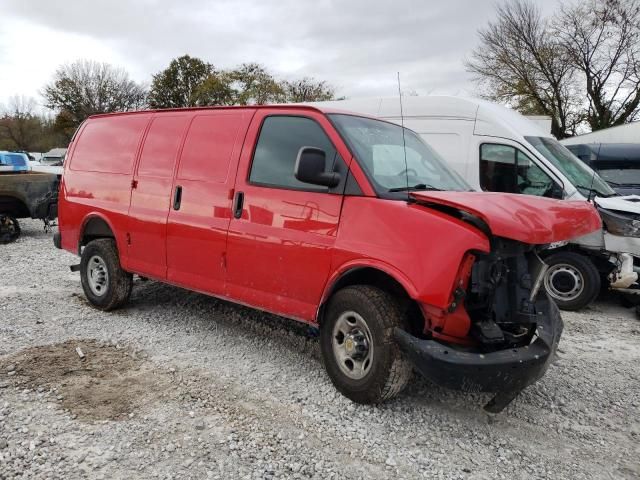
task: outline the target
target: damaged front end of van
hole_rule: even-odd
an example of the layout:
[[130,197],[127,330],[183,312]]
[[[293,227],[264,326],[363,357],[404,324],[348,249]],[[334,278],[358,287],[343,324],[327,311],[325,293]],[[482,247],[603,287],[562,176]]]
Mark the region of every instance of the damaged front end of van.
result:
[[484,408],[491,413],[500,412],[526,387],[542,377],[553,360],[563,329],[563,323],[557,307],[544,292],[543,279],[547,267],[538,254],[546,245],[601,228],[595,209],[585,202],[575,202],[570,206],[536,205],[548,200],[501,194],[482,194],[466,192],[420,192],[412,194],[413,201],[420,205],[452,215],[482,231],[490,241],[490,252],[468,252],[461,265],[451,290],[450,303],[445,309],[421,303],[420,307],[426,321],[424,331],[417,335],[395,328],[395,337],[403,352],[423,376],[441,386],[469,392],[492,392],[496,394]]

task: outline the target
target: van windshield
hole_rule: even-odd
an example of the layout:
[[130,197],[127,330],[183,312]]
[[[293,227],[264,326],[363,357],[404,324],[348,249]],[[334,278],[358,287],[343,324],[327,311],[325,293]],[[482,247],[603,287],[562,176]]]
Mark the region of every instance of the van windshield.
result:
[[440,190],[471,191],[471,187],[455,172],[446,165],[443,159],[415,133],[404,128],[404,142],[402,126],[378,120],[346,114],[330,114],[329,116],[344,139],[373,183],[377,191],[384,194],[409,190]]
[[617,195],[615,191],[596,173],[588,166],[581,161],[575,156],[565,147],[553,138],[528,136],[524,138],[556,168],[587,198],[595,196],[607,197]]

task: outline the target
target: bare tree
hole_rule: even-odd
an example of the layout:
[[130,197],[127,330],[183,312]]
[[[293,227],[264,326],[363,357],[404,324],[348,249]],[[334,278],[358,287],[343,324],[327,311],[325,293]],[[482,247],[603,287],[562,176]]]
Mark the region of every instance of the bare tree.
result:
[[305,77],[301,79],[292,81],[287,81],[283,83],[286,98],[288,102],[307,102],[333,100],[334,96],[334,88],[325,81],[317,81],[312,78]]
[[10,145],[11,149],[31,151],[39,140],[39,136],[42,132],[42,123],[40,118],[34,114],[36,104],[34,98],[15,95],[11,98],[7,107],[3,109],[2,115],[0,118],[0,138],[4,140],[3,143]]
[[561,7],[559,18],[554,24],[552,33],[558,40],[566,56],[583,78],[589,103],[587,121],[593,131],[628,122],[637,118],[640,104],[640,2],[636,0],[583,0],[583,1]]
[[80,60],[70,64],[61,66],[56,72],[52,81],[44,87],[43,94],[46,102],[46,106],[64,115],[70,125],[75,126],[79,125],[84,119],[93,114],[132,110],[144,107],[146,95],[145,88],[130,79],[128,74],[125,70],[103,63],[87,60]]
[[523,113],[549,115],[552,119],[552,133],[560,139],[573,134],[583,118],[576,106],[580,103],[573,77],[575,68],[567,59],[566,52],[550,32],[549,24],[542,18],[539,8],[531,0],[513,0],[498,7],[496,20],[479,31],[480,46],[473,51],[466,68],[474,74],[483,91],[483,96],[492,100],[509,104]]

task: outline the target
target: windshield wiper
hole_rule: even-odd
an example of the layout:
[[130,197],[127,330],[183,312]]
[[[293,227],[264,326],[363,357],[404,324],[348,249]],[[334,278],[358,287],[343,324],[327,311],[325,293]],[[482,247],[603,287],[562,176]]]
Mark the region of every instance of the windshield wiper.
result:
[[405,191],[424,190],[441,191],[443,190],[438,188],[422,183],[412,186],[408,186],[402,187],[392,188],[387,191],[392,192],[401,192]]
[[578,189],[582,189],[587,191],[591,194],[595,194],[595,196],[599,196],[605,198],[615,196],[619,195],[617,193],[611,194],[604,194],[596,189],[593,188],[580,185],[576,185],[577,190]]

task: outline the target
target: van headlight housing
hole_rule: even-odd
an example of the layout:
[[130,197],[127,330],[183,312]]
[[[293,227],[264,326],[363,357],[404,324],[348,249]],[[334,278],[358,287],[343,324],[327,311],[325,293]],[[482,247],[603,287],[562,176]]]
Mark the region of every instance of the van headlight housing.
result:
[[640,215],[621,212],[598,208],[599,213],[608,232],[614,235],[640,238]]

